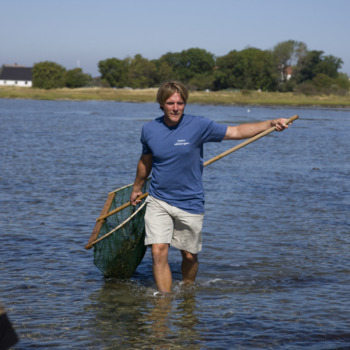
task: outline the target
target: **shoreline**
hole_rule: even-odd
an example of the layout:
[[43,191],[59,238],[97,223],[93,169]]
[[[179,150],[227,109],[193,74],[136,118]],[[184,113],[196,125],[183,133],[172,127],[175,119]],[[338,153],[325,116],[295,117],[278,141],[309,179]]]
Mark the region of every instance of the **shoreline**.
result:
[[[241,90],[243,91],[190,91],[188,103],[194,103],[206,105],[212,105],[271,106],[312,107],[345,108],[350,108],[350,95],[343,96],[339,95],[317,95],[309,96],[288,92],[284,93],[278,92],[264,92]],[[92,100],[101,101],[135,102],[138,103],[156,103],[156,96],[157,88],[137,89],[89,88],[83,88],[71,89],[67,88],[46,90],[27,87],[6,87],[0,86],[0,99],[18,99],[51,100],[86,101]]]

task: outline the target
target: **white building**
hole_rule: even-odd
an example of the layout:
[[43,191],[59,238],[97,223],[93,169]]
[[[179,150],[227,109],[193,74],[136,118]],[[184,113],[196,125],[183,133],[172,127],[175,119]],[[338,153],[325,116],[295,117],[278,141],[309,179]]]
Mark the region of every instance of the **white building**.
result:
[[0,86],[10,86],[31,87],[32,85],[32,67],[27,67],[15,65],[3,65],[0,69]]

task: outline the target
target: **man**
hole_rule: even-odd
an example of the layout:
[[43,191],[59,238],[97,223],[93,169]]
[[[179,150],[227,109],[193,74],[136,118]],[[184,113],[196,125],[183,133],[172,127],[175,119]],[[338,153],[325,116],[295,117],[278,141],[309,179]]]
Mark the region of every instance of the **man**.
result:
[[204,212],[204,193],[202,180],[203,162],[203,143],[208,142],[220,142],[224,140],[238,140],[252,137],[274,126],[278,132],[288,127],[285,123],[286,119],[277,119],[254,123],[249,123],[236,126],[226,126],[205,118],[188,115],[184,113],[189,93],[183,83],[176,81],[162,83],[157,94],[157,100],[164,113],[163,116],[145,124],[142,130],[141,140],[143,147],[142,154],[137,166],[137,171],[132,193],[130,199],[132,205],[138,204],[142,186],[152,171],[152,178],[147,199],[147,207],[145,217],[146,232],[145,245],[151,245],[153,264],[153,272],[157,288],[162,293],[170,293],[172,285],[172,278],[168,260],[169,244],[181,250],[182,258],[181,270],[184,283],[194,283],[198,269],[198,253],[202,247],[202,227]]

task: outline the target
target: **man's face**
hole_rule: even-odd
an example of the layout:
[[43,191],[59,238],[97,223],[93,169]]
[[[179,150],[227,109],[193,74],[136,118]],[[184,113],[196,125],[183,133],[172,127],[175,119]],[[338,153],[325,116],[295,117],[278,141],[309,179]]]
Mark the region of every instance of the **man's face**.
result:
[[180,95],[181,94],[175,93],[173,95],[169,97],[161,107],[163,108],[164,114],[164,121],[167,126],[173,126],[177,125],[180,121],[185,109],[185,104],[183,100]]

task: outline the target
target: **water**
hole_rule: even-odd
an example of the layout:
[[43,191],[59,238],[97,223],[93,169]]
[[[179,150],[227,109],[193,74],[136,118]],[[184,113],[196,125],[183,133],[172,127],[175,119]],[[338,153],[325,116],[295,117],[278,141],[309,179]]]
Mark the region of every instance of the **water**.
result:
[[[139,139],[142,124],[161,114],[156,104],[140,104],[105,102],[30,101],[2,99],[0,103],[0,182],[1,196],[0,297],[21,340],[15,349],[177,349],[344,349],[350,346],[350,222],[349,218],[350,204],[350,115],[349,110],[333,109],[298,109],[188,105],[187,112],[208,117],[220,122],[239,123],[300,114],[300,119],[288,130],[282,133],[274,133],[205,168],[206,208],[203,251],[200,255],[200,268],[196,285],[190,288],[180,286],[179,252],[171,249],[170,260],[174,281],[174,290],[171,298],[154,298],[155,288],[151,271],[151,259],[149,250],[131,281],[105,280],[92,262],[92,252],[84,249],[109,191],[133,181],[136,166],[141,150]],[[205,159],[209,159],[239,142],[228,142],[206,145]]]

